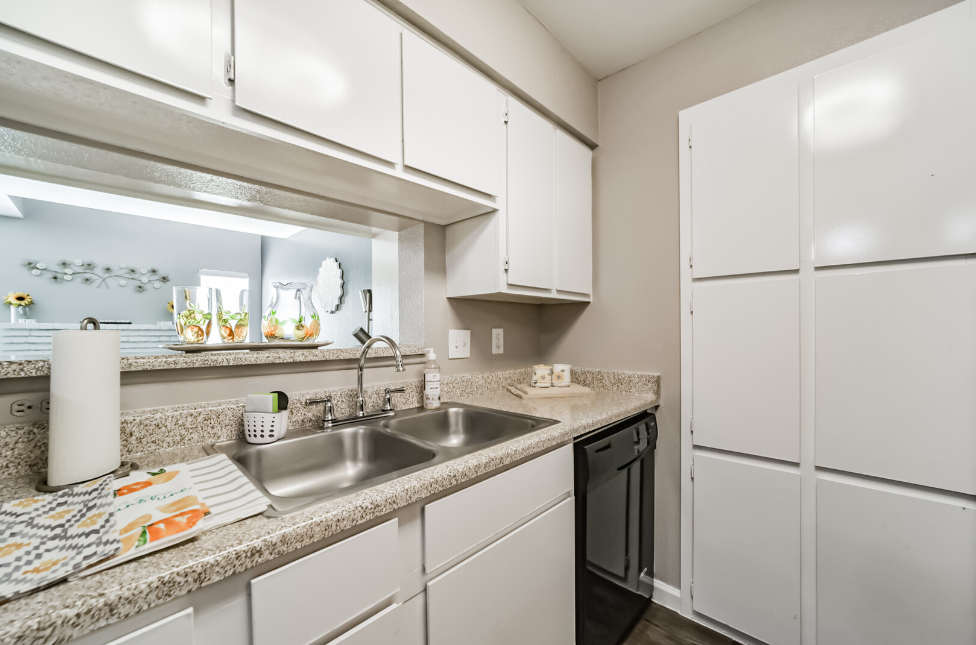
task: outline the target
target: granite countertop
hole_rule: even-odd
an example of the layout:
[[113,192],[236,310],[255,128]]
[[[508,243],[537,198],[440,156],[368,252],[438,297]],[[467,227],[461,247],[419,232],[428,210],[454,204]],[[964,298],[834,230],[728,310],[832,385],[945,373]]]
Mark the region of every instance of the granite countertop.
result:
[[[217,367],[249,365],[359,359],[362,347],[338,348],[327,346],[317,349],[269,349],[257,351],[219,351],[186,353],[173,351],[166,354],[123,356],[120,360],[120,372],[154,370]],[[50,359],[32,359],[28,360],[0,361],[0,378],[15,378],[50,376]],[[403,356],[423,355],[425,347],[421,345],[402,345],[400,349]],[[370,358],[393,356],[391,348],[382,346],[370,349]]]
[[[559,420],[558,424],[442,464],[279,518],[254,517],[210,531],[192,540],[77,581],[62,583],[0,607],[0,642],[24,645],[62,643],[133,615],[396,510],[441,491],[569,441],[585,433],[659,404],[657,390],[640,393],[622,392],[608,386],[609,391],[596,391],[592,396],[524,401],[501,389],[455,398],[459,402]],[[204,456],[201,446],[169,450],[137,458],[142,467],[154,467]],[[32,477],[22,476],[0,481],[0,498],[11,499],[32,493]]]

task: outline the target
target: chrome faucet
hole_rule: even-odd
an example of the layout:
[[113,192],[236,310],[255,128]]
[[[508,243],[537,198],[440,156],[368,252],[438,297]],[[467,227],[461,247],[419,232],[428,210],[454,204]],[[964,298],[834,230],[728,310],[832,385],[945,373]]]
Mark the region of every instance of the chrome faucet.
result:
[[402,362],[402,357],[400,349],[396,342],[389,337],[380,335],[369,339],[362,348],[359,360],[358,373],[358,392],[356,414],[357,417],[362,417],[366,415],[363,385],[363,378],[365,366],[365,361],[369,350],[377,341],[382,341],[389,345],[394,354],[397,372],[403,372],[404,368]]

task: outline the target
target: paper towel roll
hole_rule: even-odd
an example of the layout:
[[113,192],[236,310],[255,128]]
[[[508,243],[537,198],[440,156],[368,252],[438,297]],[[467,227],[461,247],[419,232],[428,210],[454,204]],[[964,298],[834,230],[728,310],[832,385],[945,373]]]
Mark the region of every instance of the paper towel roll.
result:
[[59,486],[89,480],[115,470],[120,464],[120,332],[105,330],[54,331],[51,365],[51,402],[48,468],[48,485]]

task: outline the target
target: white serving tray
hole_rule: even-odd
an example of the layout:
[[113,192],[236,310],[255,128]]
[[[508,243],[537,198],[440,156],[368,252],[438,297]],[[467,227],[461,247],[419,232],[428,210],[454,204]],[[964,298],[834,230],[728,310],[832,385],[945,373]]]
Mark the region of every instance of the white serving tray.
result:
[[170,344],[162,346],[167,349],[189,353],[248,350],[253,351],[282,350],[316,349],[330,345],[335,341],[313,342],[280,341],[276,342],[259,342],[233,343],[185,345],[181,344]]

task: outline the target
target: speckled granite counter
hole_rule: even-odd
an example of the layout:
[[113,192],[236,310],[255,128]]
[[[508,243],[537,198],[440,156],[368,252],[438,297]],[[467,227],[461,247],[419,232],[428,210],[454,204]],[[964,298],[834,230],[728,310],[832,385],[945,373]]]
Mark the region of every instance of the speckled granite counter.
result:
[[[243,351],[224,351],[189,353],[171,351],[165,354],[121,357],[120,372],[151,370],[197,368],[321,361],[358,359],[361,351],[361,347],[335,348],[327,346],[317,349]],[[0,378],[16,378],[50,376],[50,359],[35,359],[15,361],[0,361]],[[424,355],[424,345],[401,345],[402,356]],[[375,347],[370,352],[370,358],[393,356],[392,350],[386,347]]]
[[[607,424],[659,404],[659,379],[658,375],[602,371],[574,371],[574,379],[598,389],[612,389],[576,399],[522,400],[499,388],[470,387],[454,384],[458,391],[467,393],[449,400],[560,420],[558,424],[440,465],[280,518],[255,517],[211,531],[193,540],[81,580],[60,584],[0,607],[0,643],[36,644],[62,643],[298,549],[555,446]],[[188,447],[142,456],[138,459],[143,467],[154,467],[204,455],[201,447]],[[0,495],[7,500],[31,492],[32,477],[22,476],[0,481]]]

